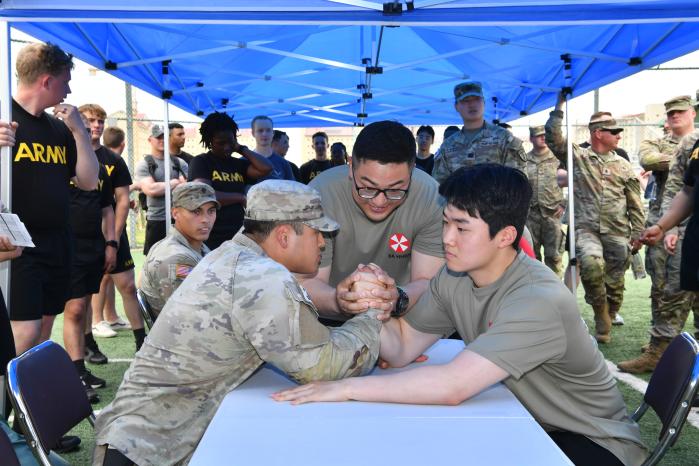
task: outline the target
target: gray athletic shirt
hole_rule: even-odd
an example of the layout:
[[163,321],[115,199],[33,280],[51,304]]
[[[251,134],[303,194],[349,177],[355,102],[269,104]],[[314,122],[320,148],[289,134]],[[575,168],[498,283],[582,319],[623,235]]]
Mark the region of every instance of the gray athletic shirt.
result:
[[642,444],[638,425],[629,418],[622,396],[578,310],[575,298],[549,268],[520,252],[514,262],[496,282],[478,289],[468,275],[451,272],[445,266],[431,281],[430,286],[406,317],[407,322],[416,330],[427,333],[449,335],[456,329],[472,351],[491,361],[509,374],[504,383],[547,431],[563,430],[581,434],[610,451],[626,465],[640,465],[648,454]]
[[341,225],[337,234],[326,238],[326,247],[322,255],[321,267],[332,265],[329,283],[333,287],[353,272],[359,263],[366,264],[372,262],[380,266],[401,286],[411,282],[411,257],[413,249],[428,256],[443,257],[443,249],[441,239],[443,204],[443,198],[439,195],[437,182],[420,169],[414,169],[408,195],[405,201],[384,220],[377,223],[368,219],[352,197],[353,184],[349,178],[348,164],[324,171],[312,180],[309,185],[320,191],[323,210]]
[[[151,221],[165,221],[165,195],[155,197],[147,196],[147,203],[148,209],[146,213],[146,218]],[[170,176],[172,180],[184,175],[185,180],[187,178],[188,166],[185,161],[175,156],[171,156],[171,171]],[[135,179],[138,183],[145,178],[151,177],[145,158],[138,162],[135,168]],[[153,160],[155,163],[155,169],[153,179],[157,182],[163,182],[165,177],[165,168],[164,159],[160,159],[153,156]],[[177,162],[182,170],[173,170]]]

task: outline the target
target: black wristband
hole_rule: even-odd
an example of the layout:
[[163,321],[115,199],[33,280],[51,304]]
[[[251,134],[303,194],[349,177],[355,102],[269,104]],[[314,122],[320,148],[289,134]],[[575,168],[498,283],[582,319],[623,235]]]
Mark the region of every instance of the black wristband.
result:
[[112,248],[118,249],[118,245],[117,241],[113,240],[110,240],[105,242],[105,246],[114,247]]

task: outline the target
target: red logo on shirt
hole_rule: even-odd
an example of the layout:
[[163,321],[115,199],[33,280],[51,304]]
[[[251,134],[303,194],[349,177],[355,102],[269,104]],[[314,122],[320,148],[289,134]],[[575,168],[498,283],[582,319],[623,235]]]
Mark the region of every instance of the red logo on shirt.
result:
[[398,253],[403,253],[409,250],[410,246],[410,242],[406,236],[401,233],[395,233],[390,237],[389,242],[389,247],[394,251]]

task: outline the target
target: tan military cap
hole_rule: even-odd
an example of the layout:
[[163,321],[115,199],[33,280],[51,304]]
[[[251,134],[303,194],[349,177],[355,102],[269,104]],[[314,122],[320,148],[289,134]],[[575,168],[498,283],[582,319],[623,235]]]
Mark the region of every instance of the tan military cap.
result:
[[688,95],[681,96],[675,97],[669,100],[664,103],[666,113],[673,111],[683,111],[688,110],[692,108],[692,98]]
[[546,134],[545,133],[545,126],[541,125],[539,126],[535,126],[529,127],[529,129],[530,137],[534,137],[542,135]]
[[456,85],[454,88],[454,96],[456,102],[460,101],[467,97],[472,96],[477,96],[483,98],[482,86],[481,82],[475,81],[467,81]]
[[245,210],[245,219],[261,221],[300,221],[314,229],[325,232],[331,232],[339,229],[339,224],[323,213],[320,194],[316,189],[298,182],[286,180],[266,180],[249,188],[247,199],[247,206]]
[[595,112],[591,117],[588,125],[590,132],[599,129],[606,130],[612,132],[613,134],[617,134],[623,131],[622,127],[618,126],[616,120],[612,116],[610,112]]
[[200,182],[193,181],[178,185],[172,192],[172,207],[182,207],[188,210],[192,211],[209,202],[213,202],[220,209],[220,204],[216,199],[214,189],[207,184]]

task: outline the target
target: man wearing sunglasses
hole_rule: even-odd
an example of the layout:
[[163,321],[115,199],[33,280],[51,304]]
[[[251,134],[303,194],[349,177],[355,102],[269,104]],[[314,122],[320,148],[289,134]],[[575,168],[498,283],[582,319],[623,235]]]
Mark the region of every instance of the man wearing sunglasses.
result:
[[397,314],[404,314],[426,289],[429,281],[444,263],[441,241],[441,216],[443,207],[437,183],[423,171],[415,169],[416,143],[411,131],[399,123],[392,121],[379,121],[366,126],[359,134],[354,145],[350,164],[327,170],[314,179],[310,185],[320,191],[324,210],[335,217],[341,226],[336,235],[328,237],[318,273],[304,279],[303,283],[321,314],[334,321],[341,321],[353,314],[363,312],[370,307]]
[[[579,260],[586,302],[592,306],[594,312],[596,340],[600,343],[608,343],[611,339],[611,325],[623,302],[624,276],[631,257],[630,252],[636,252],[640,247],[639,238],[644,226],[645,215],[640,195],[640,185],[630,163],[615,152],[623,130],[608,112],[597,112],[592,115],[588,126],[590,133],[590,147],[584,147],[573,143],[574,170],[573,179],[574,185],[576,252]],[[561,95],[545,126],[547,144],[557,158],[566,164],[567,158],[567,142],[561,131],[564,99]]]

